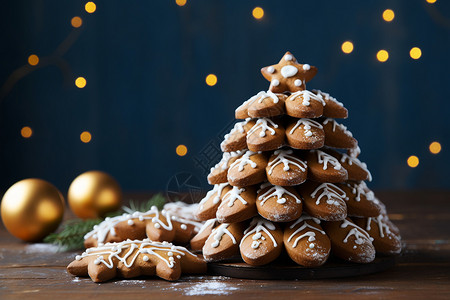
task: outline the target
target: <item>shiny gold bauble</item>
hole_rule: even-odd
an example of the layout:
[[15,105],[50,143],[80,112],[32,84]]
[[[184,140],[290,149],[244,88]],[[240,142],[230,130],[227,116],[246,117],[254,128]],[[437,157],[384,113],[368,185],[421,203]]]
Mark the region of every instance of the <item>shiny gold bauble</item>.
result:
[[32,242],[41,240],[49,234],[57,229],[62,220],[64,212],[64,199],[58,189],[51,184],[41,179],[26,179],[16,183],[10,187],[4,195],[1,204],[1,216],[6,229],[13,235],[22,240]]
[[90,171],[82,174],[75,178],[69,187],[68,196],[68,202],[70,207],[74,214],[80,218],[84,219],[104,217],[107,213],[116,211],[121,207],[122,194],[121,189],[116,180],[106,173],[98,171]]

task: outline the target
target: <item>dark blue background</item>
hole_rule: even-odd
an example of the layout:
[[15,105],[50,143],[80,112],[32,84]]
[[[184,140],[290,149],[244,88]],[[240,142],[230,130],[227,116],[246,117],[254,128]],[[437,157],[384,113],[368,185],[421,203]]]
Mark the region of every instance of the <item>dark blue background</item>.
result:
[[[191,172],[206,184],[205,173],[195,162],[210,145],[216,145],[234,117],[234,109],[245,100],[269,86],[258,71],[261,67],[278,62],[286,50],[292,51],[299,61],[318,66],[319,73],[308,86],[329,92],[349,108],[349,119],[344,122],[359,141],[362,151],[361,159],[367,162],[374,177],[372,188],[448,188],[450,86],[450,1],[439,0],[431,5],[422,0],[382,1],[211,1],[188,0],[187,6],[179,7],[172,1],[109,1],[96,1],[97,11],[91,15],[84,12],[84,1],[5,1],[1,8],[0,87],[5,88],[5,82],[15,70],[25,65],[30,54],[37,54],[41,61],[31,72],[16,82],[0,100],[0,192],[22,178],[39,177],[52,182],[65,192],[73,179],[82,172],[93,169],[103,170],[115,176],[126,191],[164,190],[170,178],[179,171]],[[344,55],[339,47],[346,40],[352,40],[356,48],[350,55]],[[427,147],[435,139],[444,147],[440,154],[432,156]],[[386,7],[395,10],[395,20],[387,24],[381,16]],[[376,60],[376,52],[381,49],[389,50],[389,60],[383,64]],[[420,165],[414,169],[407,167],[406,160],[411,154],[420,157]],[[415,46],[421,47],[423,54],[417,62],[409,57],[409,50]],[[261,6],[265,12],[263,20],[255,20],[250,13],[255,6]],[[212,88],[205,84],[205,76],[210,73],[217,74],[218,84]],[[79,136],[84,129],[90,131],[93,137],[89,144],[81,143]],[[33,136],[28,139],[21,138],[20,131],[24,125],[33,128]],[[75,88],[74,81],[79,75],[87,78],[87,86],[83,89]],[[174,151],[179,143],[188,146],[188,154],[180,158]],[[73,29],[69,22],[75,15],[84,19],[81,28]],[[67,37],[68,41],[55,57],[54,52]]]

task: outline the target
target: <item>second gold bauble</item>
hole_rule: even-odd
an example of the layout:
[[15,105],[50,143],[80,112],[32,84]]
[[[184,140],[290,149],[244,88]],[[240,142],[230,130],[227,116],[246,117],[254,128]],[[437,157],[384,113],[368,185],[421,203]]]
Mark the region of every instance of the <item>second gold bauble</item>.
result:
[[122,194],[120,186],[115,179],[106,173],[99,171],[90,171],[82,174],[75,178],[69,187],[68,196],[68,202],[70,207],[74,214],[80,218],[84,219],[104,217],[108,213],[116,211],[120,208],[122,199]]
[[64,212],[64,199],[58,189],[51,184],[41,179],[26,179],[18,182],[11,186],[4,195],[1,204],[1,215],[4,225],[11,234],[25,241],[33,242],[41,240],[50,233],[57,229],[62,220]]

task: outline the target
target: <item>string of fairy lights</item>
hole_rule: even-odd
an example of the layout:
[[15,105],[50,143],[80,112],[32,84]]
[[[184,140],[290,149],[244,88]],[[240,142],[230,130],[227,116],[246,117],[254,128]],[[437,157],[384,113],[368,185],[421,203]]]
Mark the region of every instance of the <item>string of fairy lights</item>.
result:
[[[355,49],[354,41],[348,40],[341,43],[341,51],[346,55],[351,54]],[[381,49],[376,52],[375,57],[380,63],[385,63],[389,58],[389,52],[385,49]],[[384,21],[389,23],[394,21],[395,17],[395,12],[391,9],[385,9],[382,14],[382,18]],[[254,19],[261,20],[265,14],[264,8],[258,6],[253,8],[251,13]],[[409,54],[410,58],[414,60],[420,59],[422,55],[422,50],[417,46],[415,46],[410,49]],[[441,152],[442,148],[441,143],[434,141],[428,145],[429,152],[433,154],[437,154]],[[212,73],[206,76],[205,83],[209,86],[215,86],[218,82],[218,76]],[[406,161],[409,167],[414,168],[419,165],[419,157],[415,155],[410,155]],[[177,155],[182,157],[187,155],[188,149],[186,145],[181,144],[177,146],[175,151]],[[75,86],[81,89],[85,88],[87,84],[87,81],[85,77],[80,76],[75,79]],[[21,136],[24,138],[30,138],[33,134],[32,128],[28,126],[24,126],[21,130]],[[97,9],[96,3],[90,1],[85,4],[85,11],[90,14],[94,13]],[[83,22],[82,18],[78,16],[74,16],[71,20],[71,27],[78,28],[82,26]],[[28,56],[28,64],[31,66],[37,66],[39,63],[39,57],[35,53]],[[88,143],[92,140],[92,134],[88,131],[83,131],[80,135],[81,142]],[[178,6],[182,7],[187,4],[187,0],[175,0],[175,2]],[[424,0],[429,4],[433,4],[438,0]]]

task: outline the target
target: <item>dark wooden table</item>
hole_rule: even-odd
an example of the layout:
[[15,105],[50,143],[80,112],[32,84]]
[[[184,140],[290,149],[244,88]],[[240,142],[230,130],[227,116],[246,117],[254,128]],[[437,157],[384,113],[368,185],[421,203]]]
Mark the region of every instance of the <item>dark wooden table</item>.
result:
[[73,277],[65,271],[65,267],[74,257],[75,253],[48,253],[48,247],[44,245],[23,243],[8,234],[2,224],[0,228],[0,298],[61,299],[65,297],[76,299],[83,299],[100,296],[115,299],[123,297],[162,299],[180,298],[186,296],[198,297],[202,296],[243,298],[276,298],[280,299],[297,298],[348,298],[348,296],[383,299],[388,298],[433,299],[450,299],[450,192],[428,191],[409,191],[407,192],[378,192],[377,194],[386,204],[391,218],[400,228],[405,246],[405,250],[396,267],[384,272],[365,276],[340,279],[297,281],[278,281],[246,280],[215,276],[186,276],[176,282],[169,282],[155,278],[139,278],[135,280],[119,280],[101,284],[93,283],[90,279]]

